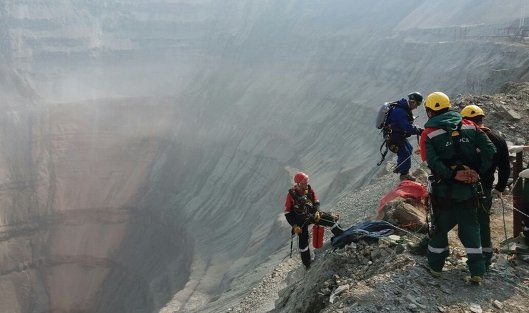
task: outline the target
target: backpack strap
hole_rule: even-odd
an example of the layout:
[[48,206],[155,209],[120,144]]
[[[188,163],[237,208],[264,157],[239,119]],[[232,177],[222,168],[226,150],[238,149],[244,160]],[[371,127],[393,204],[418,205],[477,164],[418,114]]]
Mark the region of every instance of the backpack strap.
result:
[[390,113],[397,105],[398,103],[398,101],[394,101],[389,103],[389,107],[385,115],[383,122],[383,130],[386,126],[387,128],[387,120]]
[[[386,142],[385,138],[380,147],[379,150],[381,154],[381,159],[377,164],[377,166],[380,166],[383,162],[384,161],[389,149],[388,148]],[[385,148],[384,152],[383,150],[382,152],[384,146]]]

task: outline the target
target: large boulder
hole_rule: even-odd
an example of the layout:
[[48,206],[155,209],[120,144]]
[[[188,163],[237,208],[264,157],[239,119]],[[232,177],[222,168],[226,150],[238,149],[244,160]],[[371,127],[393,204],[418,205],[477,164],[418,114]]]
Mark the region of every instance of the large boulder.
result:
[[426,218],[426,210],[424,204],[421,203],[409,198],[398,197],[387,203],[384,208],[385,213],[382,219],[389,222],[394,225],[411,230],[425,233],[427,231]]

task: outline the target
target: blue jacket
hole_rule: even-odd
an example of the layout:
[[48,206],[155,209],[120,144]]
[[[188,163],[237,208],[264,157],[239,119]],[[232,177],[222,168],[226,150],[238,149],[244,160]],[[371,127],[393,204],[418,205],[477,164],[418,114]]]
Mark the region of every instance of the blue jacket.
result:
[[408,137],[412,135],[417,134],[417,128],[413,124],[413,115],[408,105],[408,101],[404,98],[396,102],[398,103],[389,111],[386,123],[392,130],[394,132],[401,133]]

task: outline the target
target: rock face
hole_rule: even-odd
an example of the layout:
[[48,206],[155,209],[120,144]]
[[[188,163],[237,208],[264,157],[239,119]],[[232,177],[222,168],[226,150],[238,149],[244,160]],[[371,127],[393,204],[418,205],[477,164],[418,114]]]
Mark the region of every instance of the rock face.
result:
[[[529,60],[524,43],[451,36],[453,25],[465,24],[461,17],[451,16],[434,26],[414,18],[440,9],[426,1],[410,1],[406,5],[377,1],[372,4],[355,4],[344,0],[334,4],[274,1],[156,1],[3,1],[0,5],[0,143],[0,265],[0,312],[121,312],[190,311],[222,304],[222,292],[243,293],[247,285],[233,285],[234,279],[251,272],[273,252],[287,244],[288,231],[280,211],[294,170],[306,170],[324,205],[369,180],[377,170],[379,136],[372,126],[378,104],[416,90],[426,93],[439,88],[450,94],[494,90],[506,81],[524,78]],[[507,3],[488,25],[498,28],[520,16],[516,7]],[[484,17],[494,1],[451,1],[478,8]],[[443,42],[430,39],[442,34]]]
[[[16,111],[17,119],[4,119],[2,136],[5,152],[2,164],[4,187],[2,191],[2,236],[1,249],[3,257],[1,262],[3,290],[0,300],[2,311],[8,312],[19,306],[21,312],[32,312],[34,306],[53,311],[70,311],[76,308],[82,311],[96,312],[98,304],[102,311],[114,306],[104,289],[117,284],[131,287],[127,292],[131,297],[128,304],[142,308],[152,306],[155,298],[149,284],[156,284],[158,279],[169,279],[183,287],[186,280],[186,266],[190,261],[192,246],[186,244],[186,235],[181,226],[171,221],[165,221],[142,206],[139,195],[150,175],[159,150],[163,145],[160,139],[166,136],[172,113],[172,105],[157,101],[156,123],[140,125],[138,121],[149,117],[146,113],[151,105],[147,101],[127,100],[110,103],[97,103],[89,102],[64,105],[51,105]],[[179,267],[182,271],[172,274],[164,271],[169,266]],[[183,234],[171,239],[167,234]]]

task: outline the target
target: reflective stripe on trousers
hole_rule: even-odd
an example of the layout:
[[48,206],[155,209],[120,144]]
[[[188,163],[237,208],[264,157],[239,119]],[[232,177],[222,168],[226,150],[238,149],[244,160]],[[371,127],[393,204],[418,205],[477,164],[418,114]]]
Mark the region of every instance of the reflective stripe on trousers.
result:
[[428,246],[428,251],[432,252],[433,253],[440,254],[446,251],[449,251],[449,247],[448,246],[443,248],[435,248],[429,245]]
[[467,255],[467,263],[471,275],[481,276],[485,271],[485,260],[482,253],[480,233],[480,224],[478,223],[477,208],[471,208],[459,207],[454,203],[456,206],[449,208],[444,208],[437,211],[436,214],[438,226],[438,230],[430,239],[427,258],[429,266],[436,271],[442,271],[446,260],[449,254],[448,243],[448,232],[457,225],[458,227],[458,236],[460,240],[465,248]]
[[469,254],[482,254],[483,251],[481,247],[479,248],[465,248],[466,253]]

